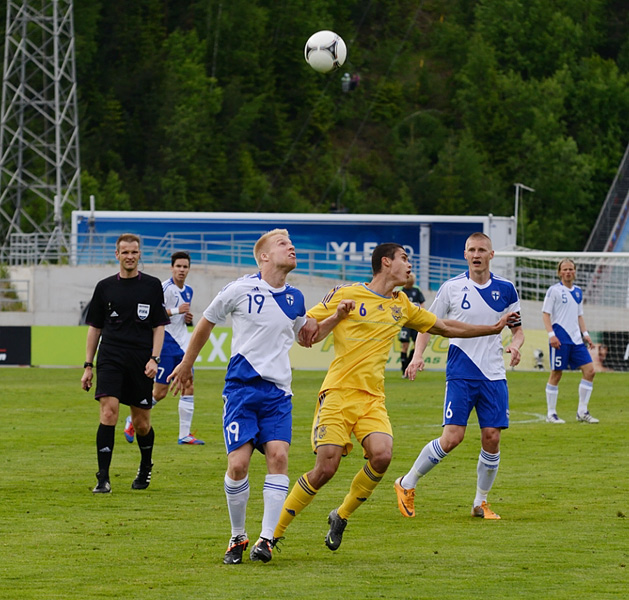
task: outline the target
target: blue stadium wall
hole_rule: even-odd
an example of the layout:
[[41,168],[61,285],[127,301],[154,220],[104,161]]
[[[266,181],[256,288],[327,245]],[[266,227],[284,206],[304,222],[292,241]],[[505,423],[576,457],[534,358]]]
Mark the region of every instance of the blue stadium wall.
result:
[[[144,253],[173,235],[190,239],[204,234],[212,235],[214,240],[234,240],[234,231],[246,235],[248,240],[255,239],[261,233],[277,227],[288,229],[292,240],[298,250],[315,250],[333,258],[336,252],[350,252],[352,262],[369,263],[373,247],[382,242],[395,242],[405,246],[410,257],[425,256],[462,260],[465,239],[473,232],[482,231],[492,238],[495,250],[514,244],[513,217],[475,216],[368,215],[273,213],[213,213],[106,211],[73,211],[72,233],[82,240],[90,233],[94,236],[111,236],[130,231],[143,237]],[[80,251],[77,255],[77,264],[82,260]]]

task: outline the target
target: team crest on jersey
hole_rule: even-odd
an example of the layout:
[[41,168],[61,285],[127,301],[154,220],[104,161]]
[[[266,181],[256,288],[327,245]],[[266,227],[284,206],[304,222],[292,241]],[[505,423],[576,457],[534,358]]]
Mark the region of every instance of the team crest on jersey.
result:
[[138,304],[137,307],[137,313],[138,317],[142,320],[145,320],[149,315],[150,309],[150,305],[148,304]]
[[291,306],[294,304],[295,300],[294,296],[291,294],[286,294],[286,301],[289,306]]
[[494,301],[498,301],[500,299],[501,295],[499,291],[497,290],[493,290],[492,293],[492,298]]
[[317,437],[319,440],[324,439],[327,432],[327,426],[323,425],[317,427]]
[[391,309],[392,318],[397,322],[398,321],[402,318],[402,311],[401,307],[397,306],[392,306]]

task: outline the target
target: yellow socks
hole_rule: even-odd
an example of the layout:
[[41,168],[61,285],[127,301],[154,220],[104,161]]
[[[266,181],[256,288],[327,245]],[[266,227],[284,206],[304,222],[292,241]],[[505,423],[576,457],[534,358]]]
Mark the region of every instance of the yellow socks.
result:
[[371,495],[378,484],[381,480],[384,474],[380,474],[374,471],[368,461],[363,468],[357,473],[352,482],[349,491],[338,510],[338,513],[341,518],[346,519]]
[[306,473],[298,479],[284,503],[279,520],[274,533],[274,537],[278,538],[284,535],[285,530],[292,521],[314,498],[318,491],[310,485]]

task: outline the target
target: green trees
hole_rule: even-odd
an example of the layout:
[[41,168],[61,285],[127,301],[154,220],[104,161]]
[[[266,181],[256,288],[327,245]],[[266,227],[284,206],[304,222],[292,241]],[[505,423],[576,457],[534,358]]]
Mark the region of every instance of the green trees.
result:
[[[525,197],[522,218],[525,245],[551,249],[581,249],[595,220],[629,137],[629,10],[613,0],[435,0],[430,3],[375,1],[279,0],[170,0],[96,1],[75,4],[84,195],[96,194],[99,209],[262,211],[328,211],[512,215],[514,183],[522,181],[537,191]],[[341,72],[321,76],[307,67],[301,54],[308,35],[322,28],[335,29],[348,43],[349,57]],[[350,93],[340,90],[342,73],[360,74],[360,85]]]

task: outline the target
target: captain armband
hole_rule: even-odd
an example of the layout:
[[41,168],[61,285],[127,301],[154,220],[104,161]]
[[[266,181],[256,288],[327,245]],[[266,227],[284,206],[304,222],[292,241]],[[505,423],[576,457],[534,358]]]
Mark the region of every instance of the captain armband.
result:
[[518,320],[509,324],[508,326],[511,330],[513,328],[522,326],[522,322],[521,315],[520,311],[517,311],[516,313],[518,317]]

